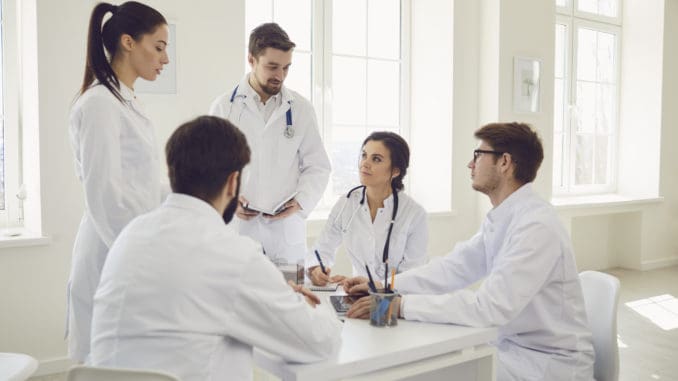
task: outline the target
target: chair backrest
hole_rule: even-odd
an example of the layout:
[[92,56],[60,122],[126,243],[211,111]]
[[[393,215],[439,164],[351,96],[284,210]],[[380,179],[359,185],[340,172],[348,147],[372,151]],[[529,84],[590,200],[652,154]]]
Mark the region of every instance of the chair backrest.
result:
[[619,359],[617,339],[617,309],[620,283],[616,277],[605,273],[594,271],[583,271],[579,275],[584,298],[588,321],[593,337],[593,344],[595,352],[594,378],[599,381],[617,381],[619,372]]
[[116,368],[93,367],[87,366],[75,366],[70,369],[67,376],[67,381],[180,381],[175,376],[165,373],[157,371],[136,369]]

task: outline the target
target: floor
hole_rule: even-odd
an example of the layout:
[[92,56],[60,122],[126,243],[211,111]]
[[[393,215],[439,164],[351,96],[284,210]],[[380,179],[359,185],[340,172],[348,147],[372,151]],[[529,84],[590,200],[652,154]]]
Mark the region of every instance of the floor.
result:
[[[620,278],[621,289],[618,313],[618,328],[620,344],[620,381],[662,380],[667,381],[678,381],[678,299],[678,266],[668,268],[643,272],[619,269],[605,271]],[[65,381],[65,374],[31,378],[30,381]],[[640,314],[637,310],[652,315],[659,325]]]

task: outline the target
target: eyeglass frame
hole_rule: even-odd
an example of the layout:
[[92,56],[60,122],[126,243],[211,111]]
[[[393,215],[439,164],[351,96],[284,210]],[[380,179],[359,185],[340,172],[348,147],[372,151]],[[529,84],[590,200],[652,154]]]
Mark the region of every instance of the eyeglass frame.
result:
[[501,151],[489,150],[475,149],[473,152],[473,162],[475,165],[480,154],[492,154],[500,156],[501,155],[505,154],[506,152]]

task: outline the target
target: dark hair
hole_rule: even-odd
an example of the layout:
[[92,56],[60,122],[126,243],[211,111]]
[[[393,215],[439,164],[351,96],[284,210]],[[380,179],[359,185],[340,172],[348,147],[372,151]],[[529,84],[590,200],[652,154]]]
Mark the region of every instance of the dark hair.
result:
[[250,159],[250,149],[243,133],[229,121],[218,117],[210,116],[202,116],[185,123],[175,130],[167,142],[165,150],[169,176],[172,192],[187,194],[201,199],[207,202],[213,201],[223,189],[229,176],[234,172],[240,172]]
[[391,166],[399,169],[400,173],[397,177],[393,178],[391,182],[392,188],[396,191],[404,189],[403,180],[407,172],[409,165],[410,151],[407,142],[399,135],[395,133],[386,131],[378,131],[370,134],[363,142],[362,146],[363,148],[368,141],[380,141],[386,146],[390,153]]
[[533,181],[544,158],[542,142],[537,133],[528,124],[516,122],[510,123],[494,123],[488,124],[482,127],[475,132],[475,137],[484,141],[497,151],[509,153],[512,157],[515,167],[514,178],[524,184]]
[[286,52],[293,48],[297,45],[290,40],[287,33],[276,23],[265,23],[255,28],[251,33],[249,39],[249,52],[254,58],[258,58],[266,48],[272,48],[284,51]]
[[[146,5],[133,1],[129,1],[117,6],[102,2],[96,5],[91,14],[89,25],[85,73],[80,93],[84,93],[96,79],[102,84],[122,102],[122,98],[119,92],[120,84],[110,64],[117,51],[121,36],[128,33],[135,41],[139,41],[142,35],[153,33],[158,26],[167,24],[165,18],[156,10]],[[102,25],[103,18],[109,12],[113,13],[111,17]]]

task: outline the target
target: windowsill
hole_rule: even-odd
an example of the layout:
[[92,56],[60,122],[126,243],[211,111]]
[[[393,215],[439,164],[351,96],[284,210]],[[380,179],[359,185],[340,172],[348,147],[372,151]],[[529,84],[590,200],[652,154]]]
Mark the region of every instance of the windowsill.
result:
[[600,195],[586,195],[576,196],[554,197],[550,201],[558,211],[568,210],[592,208],[599,208],[610,209],[632,207],[658,203],[663,202],[664,198],[659,196],[651,197],[631,197],[618,194],[604,194]]
[[51,237],[33,232],[22,228],[12,228],[8,229],[0,229],[0,249],[14,247],[43,246],[51,243]]

